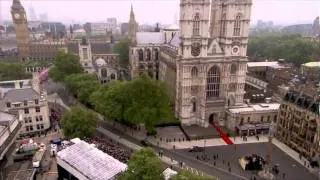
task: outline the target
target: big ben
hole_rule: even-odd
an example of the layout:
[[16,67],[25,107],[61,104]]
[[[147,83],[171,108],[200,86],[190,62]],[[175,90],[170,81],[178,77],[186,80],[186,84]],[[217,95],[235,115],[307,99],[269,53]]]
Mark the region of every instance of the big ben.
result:
[[11,9],[11,13],[12,17],[15,27],[16,34],[16,38],[18,45],[19,56],[23,62],[24,61],[27,60],[29,56],[29,33],[27,19],[25,10],[20,1],[21,0],[13,0],[13,3]]

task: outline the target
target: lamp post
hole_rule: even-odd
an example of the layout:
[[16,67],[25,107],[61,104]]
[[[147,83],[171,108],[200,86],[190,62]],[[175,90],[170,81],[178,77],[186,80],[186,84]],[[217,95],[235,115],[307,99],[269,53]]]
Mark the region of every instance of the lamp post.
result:
[[263,168],[264,169],[257,174],[263,179],[268,180],[274,180],[275,178],[271,171],[272,167],[271,161],[272,157],[272,141],[274,133],[276,128],[275,129],[275,124],[271,121],[269,129],[268,145],[268,149],[266,157],[266,166]]

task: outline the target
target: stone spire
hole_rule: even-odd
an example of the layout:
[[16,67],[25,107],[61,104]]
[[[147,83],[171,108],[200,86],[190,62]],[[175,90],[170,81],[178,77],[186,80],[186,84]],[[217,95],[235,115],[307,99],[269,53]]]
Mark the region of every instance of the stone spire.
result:
[[314,21],[312,29],[312,36],[314,36],[315,37],[320,35],[320,28],[319,15]]
[[128,23],[129,25],[128,38],[131,42],[131,43],[135,44],[136,42],[136,38],[137,26],[138,28],[137,22],[136,22],[134,13],[132,3],[131,5],[131,9],[129,23]]

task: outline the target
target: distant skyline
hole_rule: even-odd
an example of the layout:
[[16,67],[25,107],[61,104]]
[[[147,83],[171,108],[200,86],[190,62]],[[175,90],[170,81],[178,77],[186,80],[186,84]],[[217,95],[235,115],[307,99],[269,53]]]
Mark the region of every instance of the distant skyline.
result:
[[[39,14],[47,13],[48,15],[49,21],[60,21],[64,23],[74,23],[97,22],[105,21],[109,17],[113,17],[117,18],[118,22],[127,22],[129,18],[130,8],[131,2],[133,5],[136,18],[139,24],[154,24],[158,22],[162,24],[171,24],[176,22],[179,17],[179,0],[97,0],[92,0],[88,1],[84,0],[21,0],[22,3],[27,13],[27,16],[30,17],[30,7],[32,6],[39,20]],[[316,16],[320,16],[320,0],[253,0],[252,14],[251,23],[255,24],[257,20],[272,21],[276,24],[284,24],[282,25],[305,23],[312,23]],[[10,9],[12,4],[12,0],[0,0],[0,16],[2,20],[11,20]]]

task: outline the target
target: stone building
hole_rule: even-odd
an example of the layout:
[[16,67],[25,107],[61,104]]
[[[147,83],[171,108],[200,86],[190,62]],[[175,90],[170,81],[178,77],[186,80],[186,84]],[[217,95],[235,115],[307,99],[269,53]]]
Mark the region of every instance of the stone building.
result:
[[5,93],[2,100],[4,104],[4,111],[19,115],[22,125],[20,132],[20,136],[28,135],[32,135],[44,132],[50,128],[49,110],[48,105],[46,94],[43,92],[38,92],[32,88],[24,88],[20,89],[12,89]]
[[67,48],[69,53],[72,53],[80,57],[80,62],[84,68],[86,73],[96,73],[102,83],[105,83],[115,79],[119,79],[119,73],[120,69],[119,64],[119,54],[115,53],[114,46],[116,45],[112,42],[105,42],[100,41],[88,40],[85,38],[81,38],[83,39],[69,43]]
[[53,40],[33,41],[29,38],[30,34],[28,27],[28,23],[26,14],[24,8],[19,0],[14,0],[11,9],[11,13],[13,21],[15,26],[16,34],[16,38],[18,45],[18,51],[19,59],[23,61],[38,61],[53,60],[55,57],[57,52],[61,50],[65,49],[66,45],[63,40]]
[[[226,125],[225,113],[228,108],[235,107],[239,107],[243,105],[244,90],[247,67],[247,55],[246,57],[252,0],[239,1],[229,0],[220,0],[211,2],[208,0],[204,0],[200,3],[196,1],[180,0],[180,31],[173,36],[169,41],[160,40],[164,42],[156,45],[159,46],[159,79],[167,82],[169,93],[175,105],[175,114],[181,121],[183,125],[197,124],[205,127],[214,122],[221,125]],[[139,51],[141,57],[147,57],[148,51],[145,53],[137,48],[141,43],[137,43],[137,45],[130,48],[130,61],[132,74],[136,75],[139,70]],[[136,37],[138,42],[141,34],[136,33]],[[150,51],[153,50],[155,44],[151,44]],[[143,49],[148,49],[146,43]]]
[[300,154],[308,158],[318,157],[320,149],[319,150],[320,133],[318,130],[320,127],[319,109],[320,101],[317,96],[312,95],[304,92],[305,91],[297,91],[291,90],[286,93],[280,106],[279,113],[279,117],[277,123],[277,130],[276,135],[277,139],[281,141],[296,151]]
[[243,135],[258,134],[262,134],[262,133],[266,134],[268,133],[271,121],[276,122],[277,120],[278,112],[280,104],[278,103],[260,103],[258,104],[248,104],[247,106],[240,108],[232,108],[228,109],[227,114],[227,123],[228,121],[227,128],[230,129],[235,130],[238,134]]

